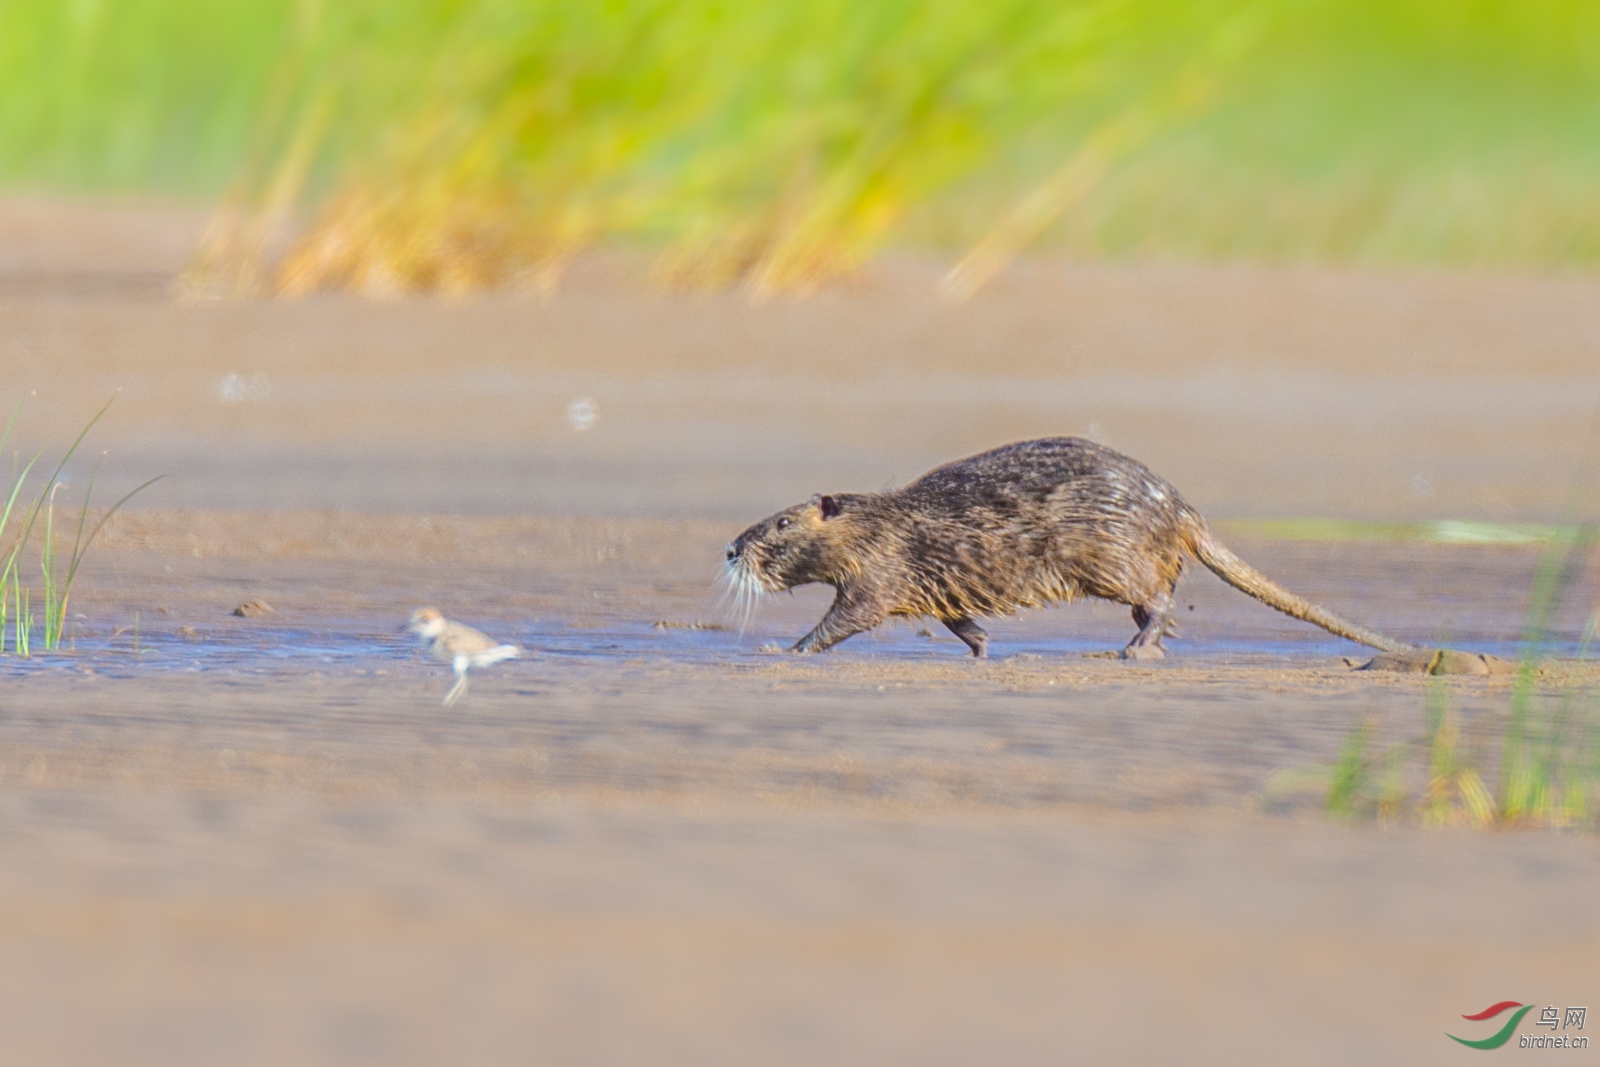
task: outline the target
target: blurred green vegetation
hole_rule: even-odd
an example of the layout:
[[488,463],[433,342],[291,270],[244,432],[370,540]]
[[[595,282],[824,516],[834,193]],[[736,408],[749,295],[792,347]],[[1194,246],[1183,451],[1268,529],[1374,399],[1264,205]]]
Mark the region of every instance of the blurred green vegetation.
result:
[[[0,0],[0,180],[11,186],[227,198],[236,211],[214,237],[201,273],[280,288],[469,288],[521,278],[550,282],[569,253],[597,242],[624,241],[660,250],[659,277],[671,285],[802,289],[887,244],[968,254],[951,285],[962,296],[1023,247],[1043,247],[1075,255],[1530,267],[1590,266],[1600,250],[1600,6],[1589,0],[926,0],[730,2],[711,0]],[[257,269],[286,218],[312,221],[267,275]]]

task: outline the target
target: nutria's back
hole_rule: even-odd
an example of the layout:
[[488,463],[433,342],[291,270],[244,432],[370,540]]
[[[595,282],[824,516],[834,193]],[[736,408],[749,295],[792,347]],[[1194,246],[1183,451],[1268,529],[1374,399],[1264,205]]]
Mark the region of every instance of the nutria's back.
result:
[[[877,512],[889,523],[907,522],[913,570],[930,583],[990,588],[1001,594],[986,615],[1085,595],[1141,603],[1175,580],[1189,551],[1183,531],[1200,520],[1172,486],[1138,462],[1091,441],[1074,438],[1049,438],[1014,444],[940,467],[900,490],[879,495]],[[961,554],[957,573],[945,565],[952,549],[973,548]]]
[[821,495],[758,523],[729,545],[728,558],[735,583],[746,590],[778,591],[814,581],[833,585],[839,594],[826,618],[795,647],[818,651],[893,616],[934,616],[982,655],[987,641],[974,619],[1088,595],[1130,604],[1141,630],[1127,650],[1130,655],[1159,655],[1161,638],[1170,632],[1171,593],[1187,558],[1194,554],[1231,584],[1281,610],[1379,648],[1401,645],[1352,625],[1288,593],[1242,563],[1211,537],[1203,519],[1167,482],[1136,461],[1095,443],[1077,438],[1048,438],[1009,445],[935,469],[902,489],[876,494]]

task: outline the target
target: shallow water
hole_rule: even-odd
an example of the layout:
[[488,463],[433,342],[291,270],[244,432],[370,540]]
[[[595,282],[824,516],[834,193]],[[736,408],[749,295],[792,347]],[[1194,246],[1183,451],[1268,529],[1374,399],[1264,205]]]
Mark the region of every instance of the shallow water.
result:
[[[386,632],[357,619],[312,628],[290,625],[226,625],[187,637],[167,630],[134,635],[80,635],[59,651],[0,657],[0,678],[61,671],[128,677],[181,673],[273,674],[318,671],[381,673],[425,665],[438,670],[409,635]],[[522,626],[499,624],[495,636],[523,647],[522,661],[488,670],[560,672],[658,660],[709,668],[784,655],[798,633],[773,624],[753,626],[742,633],[733,628],[660,627],[650,622],[616,622],[603,626],[542,619]],[[1368,659],[1374,651],[1314,631],[1304,636],[1267,638],[1255,635],[1168,640],[1168,657],[1153,666],[1325,666],[1332,659]],[[967,660],[964,645],[933,627],[891,624],[855,637],[824,654],[829,662],[947,663]],[[990,625],[992,661],[1060,661],[1063,667],[1084,657],[1103,659],[1119,646],[1101,636],[1004,620]],[[1449,646],[1514,660],[1524,654],[1523,642],[1469,635]],[[1583,643],[1568,635],[1539,645],[1541,657],[1567,659],[1581,655]]]

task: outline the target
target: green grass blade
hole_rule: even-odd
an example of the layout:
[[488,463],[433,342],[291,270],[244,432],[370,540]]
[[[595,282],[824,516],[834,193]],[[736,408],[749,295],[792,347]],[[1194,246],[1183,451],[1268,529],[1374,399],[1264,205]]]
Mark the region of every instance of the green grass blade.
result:
[[1367,747],[1372,725],[1371,719],[1359,723],[1351,732],[1344,743],[1335,764],[1324,808],[1329,815],[1347,817],[1357,814],[1361,799],[1368,787]]

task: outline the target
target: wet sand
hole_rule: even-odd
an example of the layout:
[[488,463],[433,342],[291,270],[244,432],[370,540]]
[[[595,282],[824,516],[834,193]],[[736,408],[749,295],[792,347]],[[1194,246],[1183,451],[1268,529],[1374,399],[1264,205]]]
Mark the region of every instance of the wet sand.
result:
[[[1600,951],[1594,835],[1328,824],[1315,775],[1363,719],[1386,745],[1421,737],[1425,681],[1348,670],[1360,650],[1257,605],[1201,572],[1181,586],[1183,637],[1159,665],[1094,659],[1132,633],[1125,608],[1085,603],[995,622],[992,661],[973,662],[955,640],[902,624],[805,660],[764,650],[804,633],[827,604],[816,589],[770,601],[743,634],[730,628],[714,589],[722,545],[745,523],[817,489],[874,489],[985,445],[1042,432],[1089,432],[1148,460],[1213,517],[1241,555],[1303,594],[1403,638],[1510,652],[1522,631],[1538,546],[1260,540],[1250,517],[1559,519],[1596,390],[1600,325],[1594,284],[1574,279],[1390,278],[1234,269],[1029,266],[963,309],[926,297],[927,267],[900,262],[802,305],[650,295],[619,261],[589,263],[553,301],[175,305],[165,290],[193,214],[0,209],[0,309],[9,381],[29,383],[21,439],[60,447],[110,388],[124,390],[96,436],[107,494],[157,472],[170,477],[108,528],[79,581],[70,653],[0,661],[0,1024],[28,1062],[233,1063],[1433,1063],[1468,1054],[1442,1035],[1492,1001],[1588,1004]],[[484,672],[460,706],[438,707],[449,676],[397,633],[407,610],[424,601],[526,647],[527,658]],[[1509,690],[1501,678],[1450,681],[1466,747],[1491,773]],[[1570,650],[1600,589],[1593,569],[1570,594],[1555,629]],[[1569,665],[1545,675],[1538,700],[1595,677]],[[583,396],[599,407],[592,429],[574,431],[565,406]],[[252,598],[276,610],[248,620],[227,613]]]

